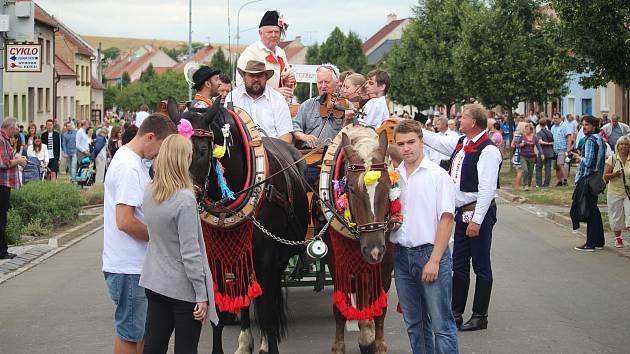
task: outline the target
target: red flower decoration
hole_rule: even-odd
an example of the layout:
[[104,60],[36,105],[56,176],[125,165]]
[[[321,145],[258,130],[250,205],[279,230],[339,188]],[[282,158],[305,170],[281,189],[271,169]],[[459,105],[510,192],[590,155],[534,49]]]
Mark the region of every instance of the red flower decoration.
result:
[[401,210],[401,204],[400,199],[394,200],[396,201],[391,202],[390,209],[390,214],[396,214],[400,212]]

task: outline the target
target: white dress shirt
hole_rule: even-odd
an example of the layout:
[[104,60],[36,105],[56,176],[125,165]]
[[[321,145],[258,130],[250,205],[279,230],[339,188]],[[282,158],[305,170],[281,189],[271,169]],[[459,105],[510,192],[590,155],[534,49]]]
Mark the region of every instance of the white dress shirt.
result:
[[400,174],[399,185],[401,189],[401,199],[403,219],[403,223],[397,231],[393,231],[390,236],[391,242],[400,244],[405,247],[415,247],[427,244],[435,244],[437,229],[442,214],[447,213],[454,215],[455,187],[453,181],[445,170],[433,162],[425,155],[419,166],[407,178],[407,172],[404,161],[398,166],[397,170]]
[[385,97],[372,98],[364,105],[363,110],[366,115],[358,119],[360,122],[373,127],[376,128],[380,127],[383,122],[388,119],[390,115],[387,106]]
[[[272,51],[268,48],[259,40],[258,40],[247,47],[239,57],[237,64],[237,68],[245,69],[248,61],[253,60],[259,61],[265,63],[266,69],[270,69],[274,70],[274,75],[266,83],[276,89],[280,86],[281,76],[290,72],[289,63],[285,51],[277,45],[274,51]],[[279,63],[270,62],[266,58],[271,53],[277,62],[279,57],[281,57],[285,64],[283,72],[281,72],[281,68]],[[240,75],[236,75],[235,80],[235,86],[239,86],[243,84],[243,80]]]
[[89,155],[89,140],[84,128],[80,128],[77,130],[76,139],[76,147],[78,151],[83,152],[87,152]]
[[[461,174],[462,165],[465,155],[463,148],[457,153],[453,160],[451,170],[451,176],[455,183],[455,206],[460,207],[476,201],[476,206],[472,220],[477,224],[481,224],[493,199],[496,195],[497,183],[499,172],[499,167],[502,160],[501,154],[498,148],[494,145],[490,145],[485,148],[481,152],[477,166],[477,170],[479,183],[478,188],[478,192],[462,192],[460,188]],[[456,148],[459,137],[453,136],[442,136],[436,133],[423,129],[423,139],[424,143],[443,154],[448,155],[452,154]],[[487,131],[485,130],[471,140],[476,143]],[[468,143],[469,139],[466,136],[463,141],[464,147]]]
[[234,89],[232,98],[234,106],[239,107],[246,111],[251,117],[256,125],[261,128],[266,136],[277,138],[293,131],[293,124],[288,106],[284,97],[278,92],[267,85],[264,92],[260,97],[254,99],[246,92],[244,84]]

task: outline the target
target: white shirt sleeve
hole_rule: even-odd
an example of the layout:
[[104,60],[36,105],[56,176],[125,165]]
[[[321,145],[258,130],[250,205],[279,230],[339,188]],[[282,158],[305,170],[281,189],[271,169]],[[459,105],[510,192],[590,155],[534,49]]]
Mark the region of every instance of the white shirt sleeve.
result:
[[116,185],[114,203],[116,205],[123,204],[128,206],[137,207],[141,206],[143,201],[145,186],[141,184],[141,179],[136,169],[130,168],[121,168],[116,170],[116,174],[112,180],[114,180]]
[[293,132],[293,122],[290,113],[288,105],[282,96],[276,97],[273,101],[273,105],[275,106],[273,110],[274,116],[274,122],[275,128],[277,132],[277,136],[279,137],[285,134]]
[[455,214],[455,185],[452,179],[447,173],[440,173],[439,177],[439,181],[437,184],[437,190],[438,200],[436,204],[436,209],[438,217],[438,222],[443,213]]
[[455,149],[459,140],[459,137],[453,136],[443,136],[437,133],[424,129],[422,129],[423,135],[423,140],[424,144],[441,153],[447,156],[451,156]]
[[380,127],[383,122],[384,121],[389,118],[389,112],[387,107],[383,99],[379,98],[374,98],[369,100],[364,107],[364,111],[366,115],[362,118],[362,122],[367,125],[377,128]]
[[478,179],[479,180],[477,201],[472,221],[478,224],[482,223],[489,207],[496,194],[497,183],[499,172],[499,167],[502,160],[501,154],[498,148],[495,146],[490,145],[483,149],[480,155],[479,160],[477,165]]
[[44,164],[47,166],[49,162],[49,155],[47,146],[44,144],[42,144],[41,149],[42,149],[41,151],[43,154],[44,159],[43,160]]

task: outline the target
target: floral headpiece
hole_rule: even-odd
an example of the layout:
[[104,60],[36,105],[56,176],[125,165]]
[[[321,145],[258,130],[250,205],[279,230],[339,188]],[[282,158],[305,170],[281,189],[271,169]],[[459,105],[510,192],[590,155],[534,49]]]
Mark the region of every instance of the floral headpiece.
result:
[[186,119],[180,119],[180,121],[178,125],[177,126],[177,130],[179,134],[187,138],[189,138],[193,135],[194,131],[194,130],[191,123]]

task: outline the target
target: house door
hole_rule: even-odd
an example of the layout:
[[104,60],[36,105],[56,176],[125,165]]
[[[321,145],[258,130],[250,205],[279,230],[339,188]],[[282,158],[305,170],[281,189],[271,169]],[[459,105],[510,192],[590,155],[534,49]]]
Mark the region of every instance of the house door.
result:
[[592,115],[592,99],[582,99],[582,115]]
[[34,113],[35,111],[35,91],[34,87],[29,87],[28,90],[28,113],[27,111],[28,118],[28,122],[30,123],[34,123],[35,117]]

